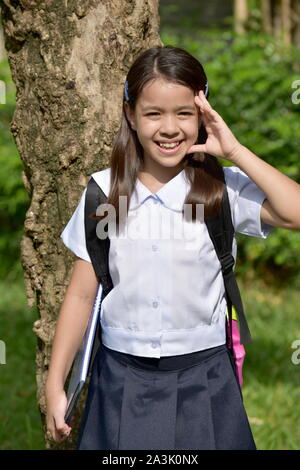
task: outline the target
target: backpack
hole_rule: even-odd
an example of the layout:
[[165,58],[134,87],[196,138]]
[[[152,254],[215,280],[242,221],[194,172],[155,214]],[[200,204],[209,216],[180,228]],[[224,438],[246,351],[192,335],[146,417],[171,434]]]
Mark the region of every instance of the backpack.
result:
[[[229,199],[224,174],[222,170],[224,190],[221,208],[218,215],[211,219],[205,222],[221,266],[224,282],[226,299],[228,308],[226,322],[226,340],[230,359],[239,385],[242,386],[242,367],[245,354],[243,344],[248,344],[252,342],[250,333],[244,311],[239,289],[233,272],[234,260],[232,253],[232,246],[234,234],[234,228],[232,222]],[[85,200],[84,218],[86,245],[97,278],[103,287],[101,302],[113,287],[113,283],[109,271],[108,257],[109,253],[110,241],[108,237],[103,240],[97,237],[96,228],[98,220],[91,215],[95,214],[98,206],[106,202],[107,197],[91,175],[87,188]],[[101,324],[99,319],[97,325],[97,329],[94,342],[89,369],[90,373],[94,359],[101,341]],[[239,318],[240,332],[237,327],[237,321],[232,319],[232,308]]]

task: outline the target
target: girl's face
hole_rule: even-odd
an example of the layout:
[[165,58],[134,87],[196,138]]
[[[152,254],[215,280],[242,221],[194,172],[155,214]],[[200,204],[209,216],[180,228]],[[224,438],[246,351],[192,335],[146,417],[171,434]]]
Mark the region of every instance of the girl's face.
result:
[[[182,161],[187,152],[196,142],[201,121],[199,108],[196,106],[194,98],[195,96],[191,89],[182,85],[173,83],[161,79],[157,79],[145,85],[137,101],[134,113],[126,102],[125,109],[132,128],[136,131],[139,140],[144,150],[144,170],[149,171],[159,166],[168,167],[182,167]],[[158,142],[180,142],[179,146],[173,150],[167,149],[168,153],[164,149],[159,147]]]

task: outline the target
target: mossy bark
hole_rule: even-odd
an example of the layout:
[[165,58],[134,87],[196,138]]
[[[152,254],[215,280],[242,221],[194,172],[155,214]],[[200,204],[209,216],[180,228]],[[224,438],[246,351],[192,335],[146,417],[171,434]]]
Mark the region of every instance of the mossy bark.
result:
[[[70,0],[66,2],[59,0],[1,0],[1,10],[6,50],[17,92],[15,112],[11,124],[11,130],[24,165],[23,180],[31,199],[30,207],[27,212],[21,249],[28,305],[37,304],[40,318],[33,324],[33,330],[37,337],[37,399],[45,432],[45,406],[44,385],[46,380],[56,319],[67,286],[74,257],[63,244],[60,235],[76,206],[91,173],[106,168],[119,122],[125,76],[134,58],[144,49],[160,44],[159,29],[158,0]],[[76,421],[70,439],[60,444],[45,439],[46,449],[61,448],[70,449],[74,448],[85,395],[79,406]]]

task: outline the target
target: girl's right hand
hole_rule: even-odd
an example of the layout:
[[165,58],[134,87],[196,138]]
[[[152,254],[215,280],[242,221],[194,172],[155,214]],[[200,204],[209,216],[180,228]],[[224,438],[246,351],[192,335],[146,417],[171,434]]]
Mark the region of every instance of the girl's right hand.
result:
[[46,391],[46,400],[47,414],[46,418],[47,434],[51,438],[56,442],[60,443],[67,439],[73,427],[68,426],[64,419],[67,407],[67,399],[66,394],[64,390],[58,391],[54,391]]

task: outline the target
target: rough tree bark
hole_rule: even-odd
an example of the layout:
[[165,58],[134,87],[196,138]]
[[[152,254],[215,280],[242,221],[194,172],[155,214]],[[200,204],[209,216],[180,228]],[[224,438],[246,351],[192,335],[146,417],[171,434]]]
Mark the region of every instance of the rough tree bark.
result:
[[[158,0],[2,0],[1,9],[7,55],[17,92],[15,113],[11,125],[11,130],[25,167],[23,178],[24,184],[31,198],[30,207],[26,215],[24,236],[21,247],[27,298],[30,307],[36,302],[40,317],[34,324],[33,330],[37,336],[37,398],[45,431],[45,408],[44,385],[46,379],[56,319],[69,279],[73,256],[63,244],[59,236],[76,206],[91,173],[106,167],[114,138],[119,122],[125,76],[132,61],[143,49],[162,44],[159,35]],[[71,439],[60,445],[47,440],[45,433],[45,444],[48,449],[74,448],[82,408],[85,397],[82,398]]]
[[4,41],[3,30],[1,23],[0,24],[0,62],[6,59],[6,53],[4,45]]

